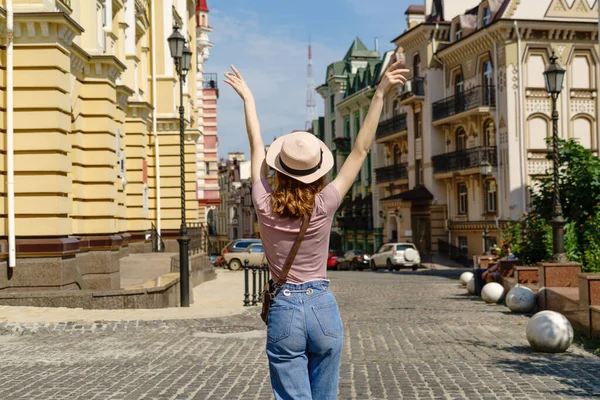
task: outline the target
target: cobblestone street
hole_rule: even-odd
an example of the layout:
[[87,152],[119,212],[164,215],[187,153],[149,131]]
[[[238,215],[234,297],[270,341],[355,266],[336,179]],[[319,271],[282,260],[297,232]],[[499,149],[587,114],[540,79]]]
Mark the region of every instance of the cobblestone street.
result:
[[[524,335],[528,317],[510,314],[504,306],[487,304],[467,296],[456,280],[461,271],[389,272],[331,272],[332,289],[337,296],[345,326],[345,343],[340,384],[340,399],[572,399],[600,397],[600,359],[574,346],[564,355],[547,355],[530,352]],[[0,323],[1,376],[0,399],[272,399],[264,348],[265,332],[257,308],[239,315],[221,318],[159,321],[135,321],[83,323]]]

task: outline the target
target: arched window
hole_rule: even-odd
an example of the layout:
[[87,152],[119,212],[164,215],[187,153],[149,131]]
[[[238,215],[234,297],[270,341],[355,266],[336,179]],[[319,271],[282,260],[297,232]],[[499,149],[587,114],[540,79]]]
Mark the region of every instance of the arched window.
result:
[[538,115],[533,117],[528,120],[527,129],[528,127],[527,136],[527,144],[529,149],[547,149],[548,147],[546,140],[549,135],[549,124],[547,119],[543,117]]
[[463,128],[458,128],[455,134],[455,137],[456,151],[461,151],[466,150],[467,146],[467,138],[466,133]]
[[573,138],[578,141],[581,145],[587,149],[592,150],[593,144],[592,136],[593,137],[592,123],[590,119],[583,117],[578,117],[573,120],[572,130],[573,134]]
[[484,13],[483,22],[483,26],[486,26],[490,24],[491,20],[491,11],[489,7],[486,7]]
[[484,126],[485,138],[484,136],[485,142],[485,146],[490,147],[495,147],[496,145],[496,130],[494,121],[490,120],[488,120]]

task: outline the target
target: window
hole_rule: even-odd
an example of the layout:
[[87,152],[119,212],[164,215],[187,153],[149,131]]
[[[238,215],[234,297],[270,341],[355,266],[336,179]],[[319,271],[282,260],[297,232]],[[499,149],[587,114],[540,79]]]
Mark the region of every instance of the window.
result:
[[420,112],[416,112],[414,115],[415,125],[415,138],[421,138],[422,134],[422,121],[421,114]]
[[458,213],[461,214],[467,214],[468,206],[468,192],[467,187],[465,183],[459,183],[458,186]]
[[456,147],[456,151],[462,151],[466,150],[467,146],[467,138],[466,133],[463,128],[459,128],[456,132],[455,137],[456,135],[455,141]]
[[260,253],[264,252],[263,246],[261,245],[255,245],[251,247],[251,252],[254,253]]
[[423,174],[423,169],[422,160],[416,160],[415,163],[416,183],[416,185],[422,185],[424,184],[423,179],[424,181]]
[[357,136],[360,128],[360,113],[358,112],[354,114],[354,139]]
[[330,113],[334,113],[335,109],[335,95],[331,95],[330,98]]
[[344,120],[344,137],[346,138],[350,138],[350,119],[349,117],[345,117]]
[[495,98],[493,87],[494,87],[493,74],[494,76],[492,63],[490,61],[486,61],[483,66],[483,80],[484,100],[486,105],[490,105],[494,104]]
[[396,100],[393,101],[393,106],[392,115],[395,116],[399,115],[400,114],[400,110],[398,101]]
[[106,37],[105,28],[107,25],[106,4],[102,3],[97,3],[97,20],[98,18],[97,25],[98,45],[102,52],[102,53],[106,53]]
[[333,120],[331,122],[331,137],[334,138],[336,137],[336,122],[337,121]]
[[396,250],[399,251],[404,251],[408,249],[412,249],[416,250],[416,248],[414,245],[410,244],[399,244],[397,245],[396,246]]
[[458,255],[465,260],[468,256],[468,241],[467,237],[461,236],[457,237],[458,242],[458,246],[460,254]]
[[497,186],[495,181],[493,180],[486,181],[487,204],[487,212],[494,213],[497,211]]
[[491,23],[491,11],[489,7],[486,7],[484,11],[483,26],[487,26],[488,25]]
[[455,26],[455,41],[457,41],[461,40],[462,36],[462,29],[460,23],[457,23]]
[[413,75],[415,78],[419,78],[420,76],[420,56],[418,53],[414,55],[413,62]]
[[490,147],[495,147],[496,145],[496,132],[495,125],[494,121],[490,120],[485,124],[484,132],[485,130],[485,146]]
[[455,76],[455,94],[459,94],[463,93],[464,89],[464,78],[462,72],[458,72]]

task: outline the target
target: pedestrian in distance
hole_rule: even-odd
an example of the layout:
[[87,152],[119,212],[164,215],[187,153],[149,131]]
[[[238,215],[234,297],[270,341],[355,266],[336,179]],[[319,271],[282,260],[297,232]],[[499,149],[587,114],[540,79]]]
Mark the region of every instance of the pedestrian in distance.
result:
[[[235,67],[231,66],[232,72],[225,72],[225,82],[235,90],[244,102],[245,119],[251,155],[252,196],[259,223],[264,250],[273,279],[270,283],[274,293],[268,313],[266,353],[268,357],[272,387],[276,400],[332,400],[337,398],[343,339],[343,326],[336,300],[329,288],[327,276],[327,261],[332,221],[341,201],[352,186],[363,165],[371,147],[382,110],[385,94],[394,87],[405,83],[407,71],[401,61],[396,61],[383,74],[372,100],[369,110],[350,154],[334,180],[326,185],[326,174],[334,164],[333,155],[326,145],[311,133],[296,131],[276,139],[265,152],[253,95],[245,80]],[[276,186],[272,188],[267,179],[268,166],[276,171]]]

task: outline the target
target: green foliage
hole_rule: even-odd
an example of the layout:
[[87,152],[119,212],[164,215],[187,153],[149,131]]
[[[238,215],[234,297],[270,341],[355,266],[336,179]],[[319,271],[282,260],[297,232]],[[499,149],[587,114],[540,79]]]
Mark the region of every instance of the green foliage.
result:
[[[600,159],[594,155],[574,140],[559,140],[559,193],[564,217],[567,222],[565,229],[565,252],[571,261],[581,262],[584,271],[600,271]],[[520,243],[519,254],[513,250],[526,264],[541,257],[543,261],[551,257],[551,235],[547,238],[548,229],[544,228],[542,237],[531,236],[531,232],[542,232],[541,223],[547,224],[553,217],[552,205],[554,192],[552,174],[541,179],[532,194],[532,213],[520,220],[524,229],[523,238]],[[544,243],[550,242],[550,253],[545,255]],[[552,160],[552,152],[546,157]]]
[[526,265],[534,265],[538,262],[548,260],[552,255],[552,231],[546,219],[535,213],[529,213],[520,220],[521,232],[521,242],[518,246],[518,253],[513,250],[513,253]]

